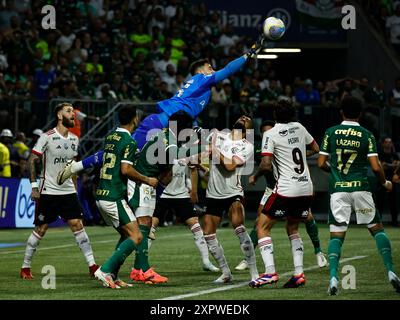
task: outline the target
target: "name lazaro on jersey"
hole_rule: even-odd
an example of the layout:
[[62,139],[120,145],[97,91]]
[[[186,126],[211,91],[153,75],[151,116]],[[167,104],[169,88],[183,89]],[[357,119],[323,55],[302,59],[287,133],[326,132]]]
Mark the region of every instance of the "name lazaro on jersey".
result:
[[370,191],[370,185],[368,181],[367,173],[369,165],[368,157],[373,156],[378,156],[375,138],[372,133],[355,122],[344,121],[339,125],[329,128],[325,133],[322,144],[320,154],[325,155],[330,157],[331,171],[329,187],[330,193],[339,192]]

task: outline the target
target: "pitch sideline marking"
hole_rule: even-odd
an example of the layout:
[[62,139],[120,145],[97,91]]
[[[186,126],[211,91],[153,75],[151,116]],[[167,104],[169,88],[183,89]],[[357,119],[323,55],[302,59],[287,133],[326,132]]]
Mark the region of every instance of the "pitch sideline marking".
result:
[[[41,248],[37,248],[37,251],[51,250],[56,249],[72,247],[77,247],[76,243],[72,244],[70,244],[55,246]],[[183,236],[190,236],[191,234],[187,233],[189,234],[172,235],[166,236],[156,238],[161,240],[169,238],[173,238]],[[25,249],[21,250],[9,251],[0,251],[0,255],[5,254],[25,253]],[[94,244],[116,242],[116,238],[112,240],[108,240],[94,241],[90,243]]]
[[[156,299],[157,300],[179,300],[187,298],[194,297],[206,294],[218,292],[225,291],[245,286],[247,286],[249,282],[244,282],[234,285],[227,285],[222,287],[195,292],[181,295],[172,296],[164,298]],[[353,256],[355,257],[347,258],[340,260],[340,264],[348,261],[363,259],[367,257],[368,256]],[[312,266],[307,268],[304,268],[304,271],[308,271],[321,268],[317,265]],[[291,272],[287,272],[281,275],[283,276],[287,276],[292,274],[292,270]]]
[[[37,248],[37,251],[51,250],[56,249],[72,247],[76,247],[76,242],[75,244],[71,244],[63,245],[48,247],[41,248]],[[161,236],[157,238],[157,239],[161,240],[171,238],[179,237],[183,236],[188,237],[192,235],[191,233],[184,233],[182,234]],[[25,253],[25,249],[21,250],[11,251],[0,251],[0,255],[4,254]],[[106,243],[115,242],[116,240],[114,239],[112,240],[106,240],[96,241],[90,242],[93,244]],[[232,232],[232,229],[218,229],[218,233],[228,231]]]

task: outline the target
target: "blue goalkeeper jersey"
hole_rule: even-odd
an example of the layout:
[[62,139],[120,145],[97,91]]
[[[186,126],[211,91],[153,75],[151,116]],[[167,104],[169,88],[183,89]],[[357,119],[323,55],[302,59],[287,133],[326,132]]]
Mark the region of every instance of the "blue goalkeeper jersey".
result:
[[194,119],[201,113],[210,100],[211,92],[211,87],[217,83],[227,78],[231,75],[239,70],[243,66],[247,59],[243,56],[231,62],[224,68],[210,75],[196,74],[192,78],[185,82],[181,89],[171,98],[158,103],[158,107],[169,116],[181,110],[186,112]]

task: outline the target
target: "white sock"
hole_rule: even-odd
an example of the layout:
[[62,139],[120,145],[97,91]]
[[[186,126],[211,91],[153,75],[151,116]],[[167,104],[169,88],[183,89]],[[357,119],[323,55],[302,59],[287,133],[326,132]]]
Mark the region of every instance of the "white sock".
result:
[[221,247],[216,237],[216,234],[211,234],[207,235],[204,235],[207,245],[211,253],[217,262],[224,275],[230,276],[231,272],[228,265],[225,257],[223,248]]
[[71,171],[72,173],[76,173],[81,171],[84,170],[83,164],[82,161],[78,161],[80,162],[73,162],[71,166]]
[[22,268],[30,268],[32,259],[37,247],[39,244],[42,237],[34,231],[33,231],[29,237],[28,236],[25,254],[23,263]]
[[207,264],[209,261],[209,255],[208,248],[203,232],[199,223],[195,223],[190,229],[193,234],[195,243],[200,253],[200,254],[203,264]]
[[[148,250],[149,252],[152,244],[152,243],[155,239],[154,237],[154,240],[149,237],[148,238]],[[153,234],[155,238],[156,229],[157,228],[152,225],[150,231],[149,235],[150,234]]]
[[94,257],[89,238],[85,230],[86,229],[83,229],[78,231],[74,232],[74,235],[77,243],[79,247],[84,255],[87,262],[89,266],[95,265],[95,261]]
[[273,252],[273,245],[271,237],[265,237],[258,240],[258,244],[260,251],[265,267],[265,273],[268,274],[272,274],[276,272],[275,268]]
[[303,243],[301,239],[299,233],[289,236],[289,239],[291,243],[293,259],[295,269],[294,274],[297,275],[303,273],[303,258],[304,250]]
[[247,232],[245,226],[241,225],[236,228],[235,229],[235,233],[238,237],[240,242],[240,246],[243,253],[245,257],[247,263],[249,267],[251,278],[253,280],[258,278],[259,276],[258,271],[256,265],[256,260],[254,248],[252,241]]

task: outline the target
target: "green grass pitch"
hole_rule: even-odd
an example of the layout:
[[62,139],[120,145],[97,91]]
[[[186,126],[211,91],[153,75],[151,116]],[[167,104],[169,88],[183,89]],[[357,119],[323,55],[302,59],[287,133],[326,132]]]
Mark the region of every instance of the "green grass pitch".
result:
[[[38,249],[32,263],[32,270],[35,277],[34,281],[24,281],[18,277],[23,258],[25,246],[0,249],[0,299],[97,299],[178,299],[267,300],[306,299],[310,300],[331,299],[395,299],[400,300],[400,294],[396,294],[389,283],[381,258],[376,249],[374,240],[364,227],[351,226],[345,242],[339,273],[344,265],[352,265],[356,271],[356,289],[341,289],[337,297],[327,297],[328,267],[321,269],[317,267],[312,245],[302,224],[300,231],[305,247],[304,264],[307,281],[305,287],[296,289],[282,289],[283,285],[288,279],[293,266],[290,245],[285,232],[283,223],[277,223],[272,234],[274,245],[276,268],[281,277],[276,286],[253,289],[246,284],[249,279],[248,271],[235,272],[234,268],[242,258],[238,240],[231,228],[220,228],[217,233],[234,276],[234,283],[230,285],[215,286],[212,282],[219,274],[202,271],[198,253],[189,230],[183,226],[160,228],[150,253],[150,262],[160,274],[169,277],[169,282],[161,285],[135,284],[132,288],[116,290],[104,288],[99,281],[89,278],[86,263],[76,244],[72,234],[68,228],[50,229]],[[85,227],[91,240],[97,263],[101,264],[110,256],[118,239],[116,232],[110,227]],[[20,230],[0,230],[0,243],[24,243],[31,232],[28,228]],[[386,231],[391,240],[395,266],[400,274],[400,229],[388,227]],[[56,289],[44,290],[41,285],[44,275],[41,271],[44,265],[53,265],[56,271]],[[327,251],[329,235],[327,225],[319,224],[323,251]],[[120,272],[120,277],[127,281],[133,257],[129,257]],[[263,273],[262,258],[256,248],[258,270]],[[251,227],[251,223],[247,223],[248,231]]]

